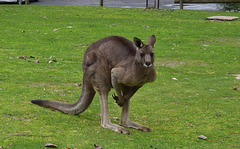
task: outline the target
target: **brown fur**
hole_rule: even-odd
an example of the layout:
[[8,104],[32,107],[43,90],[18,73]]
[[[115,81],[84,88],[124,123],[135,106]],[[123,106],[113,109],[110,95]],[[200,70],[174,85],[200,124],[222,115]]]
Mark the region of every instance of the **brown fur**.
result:
[[84,56],[84,60],[82,66],[84,72],[82,93],[81,96],[77,102],[73,104],[64,103],[50,100],[34,100],[31,102],[40,106],[61,111],[68,114],[72,114],[76,115],[81,113],[86,110],[91,103],[94,97],[96,92],[100,95],[101,109],[101,113],[102,117],[101,126],[121,133],[129,134],[131,132],[118,125],[110,123],[110,120],[108,110],[108,94],[112,87],[116,90],[117,95],[114,94],[113,97],[116,101],[118,105],[122,107],[121,125],[123,126],[130,127],[144,131],[151,131],[151,129],[139,124],[130,121],[129,110],[130,99],[136,91],[146,83],[153,82],[156,78],[156,73],[154,65],[154,52],[153,50],[156,39],[153,34],[149,39],[147,45],[144,45],[142,41],[135,37],[134,39],[134,43],[122,37],[114,36],[104,38],[90,45],[86,51]]

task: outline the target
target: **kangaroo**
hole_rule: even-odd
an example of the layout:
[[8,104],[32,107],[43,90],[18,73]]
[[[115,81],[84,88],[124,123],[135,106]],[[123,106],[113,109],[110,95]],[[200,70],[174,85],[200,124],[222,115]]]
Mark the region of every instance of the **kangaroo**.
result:
[[[47,108],[49,108],[63,112],[63,113],[77,115],[85,111],[91,103],[94,97],[96,92],[100,95],[101,113],[101,126],[120,133],[130,134],[130,131],[120,126],[129,127],[147,132],[153,131],[149,128],[140,124],[130,121],[130,112],[129,114],[130,99],[138,89],[142,87],[145,83],[152,82],[156,79],[156,73],[154,65],[154,46],[156,38],[153,34],[148,40],[148,44],[146,45],[139,39],[135,37],[133,42],[123,37],[117,36],[106,37],[90,45],[86,50],[82,66],[84,74],[83,79],[82,92],[80,98],[76,103],[72,104],[49,100],[32,100],[32,103]],[[112,95],[116,102],[122,109],[122,113],[120,123],[121,126],[111,123],[110,121],[108,109],[108,94],[112,87],[115,89],[117,95]]]

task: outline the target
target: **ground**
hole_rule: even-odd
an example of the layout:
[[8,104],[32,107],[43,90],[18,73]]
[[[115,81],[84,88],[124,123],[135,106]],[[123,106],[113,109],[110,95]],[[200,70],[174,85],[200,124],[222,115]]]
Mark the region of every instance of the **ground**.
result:
[[[0,69],[0,145],[4,148],[43,148],[47,142],[57,145],[61,148],[93,148],[95,143],[105,148],[192,148],[239,148],[239,95],[240,83],[236,76],[240,74],[239,51],[240,47],[239,30],[240,20],[230,22],[210,21],[206,20],[207,17],[216,15],[239,16],[239,13],[232,13],[209,11],[169,10],[171,9],[155,10],[131,9],[100,7],[88,7],[70,6],[2,5],[0,11]],[[130,113],[132,121],[138,122],[151,128],[152,132],[148,133],[128,128],[133,135],[125,135],[108,130],[101,127],[99,96],[96,96],[89,108],[83,113],[77,116],[69,115],[36,106],[31,103],[32,99],[55,100],[72,103],[76,102],[81,93],[81,86],[83,73],[81,67],[84,52],[90,44],[104,37],[114,35],[124,36],[131,41],[135,36],[141,39],[146,43],[151,34],[155,34],[157,41],[155,45],[155,65],[157,72],[157,79],[154,83],[146,84],[131,99]],[[121,110],[111,96],[116,91],[112,90],[109,96],[109,109],[112,122],[119,124]],[[207,140],[199,139],[200,134],[206,136]]]

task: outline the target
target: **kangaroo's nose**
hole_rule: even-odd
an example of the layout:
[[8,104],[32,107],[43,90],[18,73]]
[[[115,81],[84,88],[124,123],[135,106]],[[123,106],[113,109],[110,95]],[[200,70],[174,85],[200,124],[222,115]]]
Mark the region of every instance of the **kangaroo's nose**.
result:
[[144,63],[148,66],[150,66],[152,64],[149,62]]

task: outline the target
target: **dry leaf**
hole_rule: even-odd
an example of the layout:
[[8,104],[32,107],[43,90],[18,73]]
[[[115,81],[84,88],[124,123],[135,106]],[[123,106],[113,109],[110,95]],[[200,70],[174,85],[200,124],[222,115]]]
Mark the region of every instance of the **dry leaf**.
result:
[[33,61],[36,63],[37,63],[41,62],[38,60]]
[[209,89],[209,91],[213,92],[217,91],[214,89]]
[[76,45],[76,47],[85,46],[89,46],[87,45],[89,44],[86,43],[82,44]]
[[236,77],[236,79],[240,80],[240,74],[233,75]]
[[74,85],[76,86],[77,87],[78,87],[82,85],[83,84],[79,83]]
[[98,149],[103,149],[100,145],[96,144],[94,144],[95,148]]
[[206,140],[208,138],[206,136],[202,135],[198,136],[199,140],[200,139]]
[[118,121],[119,120],[118,117],[113,117],[113,118],[114,121]]
[[58,31],[58,29],[53,29],[53,31]]
[[20,57],[16,57],[19,59],[27,59],[27,56],[18,56]]
[[51,144],[52,143],[47,143],[46,142],[45,147],[52,148],[57,148],[57,145]]

